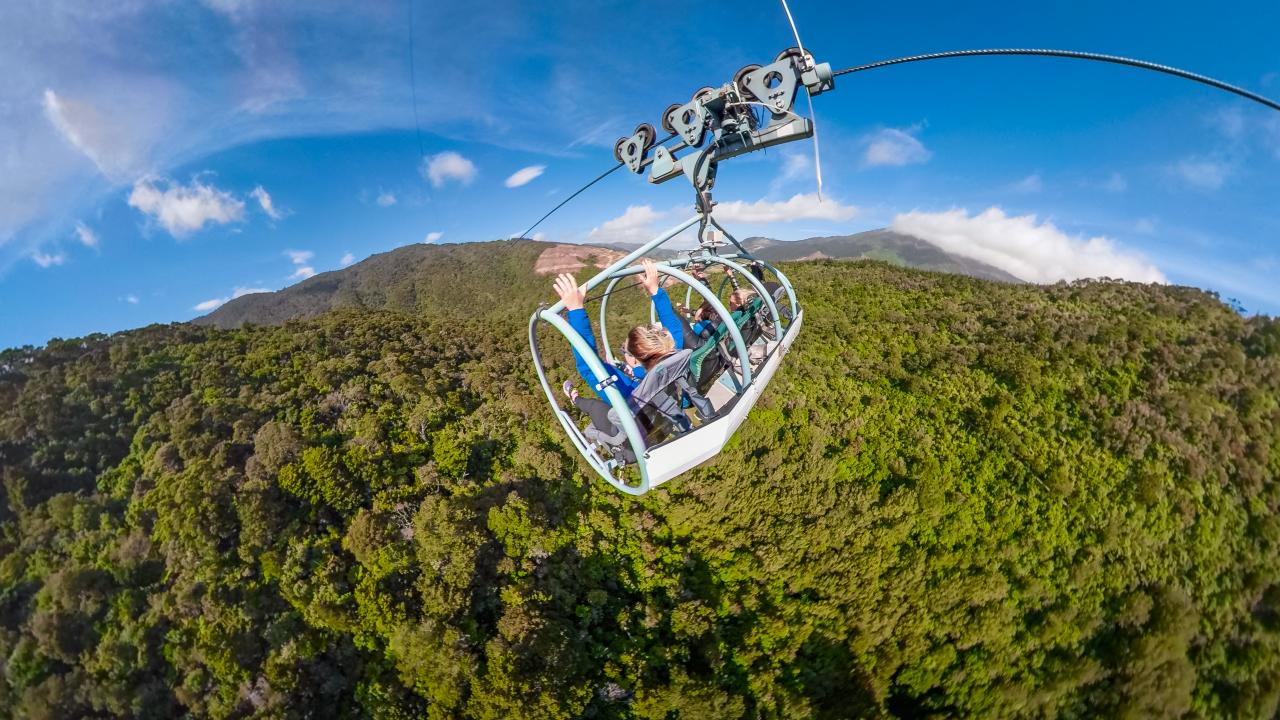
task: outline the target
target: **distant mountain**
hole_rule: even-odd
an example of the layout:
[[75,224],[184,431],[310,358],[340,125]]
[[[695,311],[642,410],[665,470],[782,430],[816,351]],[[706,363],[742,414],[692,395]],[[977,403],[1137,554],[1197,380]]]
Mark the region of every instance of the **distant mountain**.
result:
[[885,229],[840,236],[816,237],[795,241],[783,241],[762,237],[753,237],[742,241],[745,247],[765,260],[782,261],[829,259],[874,259],[900,266],[966,275],[983,279],[1017,283],[1023,281],[1007,272],[983,262],[950,253],[923,239]]
[[[378,254],[347,268],[321,274],[276,292],[250,294],[235,299],[193,322],[228,329],[246,324],[275,325],[289,320],[312,318],[334,309],[422,311],[427,308],[465,318],[484,318],[513,303],[530,308],[547,299],[548,292],[532,293],[530,287],[546,291],[548,283],[529,284],[530,277],[605,266],[640,246],[632,244],[589,245],[520,240],[434,245],[416,243]],[[886,230],[877,230],[847,236],[819,237],[796,241],[782,241],[760,237],[747,238],[743,245],[770,262],[822,259],[874,259],[900,266],[952,273],[1005,282],[1020,282],[1017,277],[984,263],[945,252],[927,241]],[[661,248],[649,256],[662,260],[680,256],[679,252]]]
[[[295,319],[312,318],[335,309],[392,310],[419,312],[431,307],[434,313],[456,319],[484,319],[515,305],[531,309],[550,295],[550,283],[529,283],[541,255],[558,244],[523,240],[436,245],[416,243],[378,254],[344,269],[323,273],[276,292],[251,294],[236,298],[193,323],[224,328],[238,327],[246,323],[272,325]],[[601,251],[601,262],[610,255]]]

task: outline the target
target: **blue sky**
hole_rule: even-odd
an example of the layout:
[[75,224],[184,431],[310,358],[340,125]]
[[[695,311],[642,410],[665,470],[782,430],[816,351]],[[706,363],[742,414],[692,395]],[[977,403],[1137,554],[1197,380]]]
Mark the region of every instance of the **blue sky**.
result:
[[[488,3],[352,3],[233,0],[89,3],[13,0],[0,9],[0,347],[193,318],[240,292],[272,289],[408,243],[487,240],[510,236],[611,162],[611,142],[701,86],[723,84],[742,64],[767,62],[794,41],[778,3]],[[810,145],[795,144],[723,164],[715,193],[727,222],[741,233],[791,239],[893,226],[1037,281],[1102,274],[1210,287],[1256,313],[1280,310],[1280,114],[1192,83],[1131,69],[1068,60],[978,58],[920,63],[840,78],[835,91],[816,98],[825,185],[822,203],[815,195]],[[1274,97],[1280,96],[1280,3],[1116,3],[852,4],[794,0],[791,7],[806,45],[835,68],[906,54],[973,47],[1054,47],[1129,55],[1205,73]],[[680,181],[652,188],[642,179],[619,171],[538,228],[549,241],[635,240],[683,218],[692,198]],[[409,18],[414,30],[420,139],[414,127],[409,58]]]

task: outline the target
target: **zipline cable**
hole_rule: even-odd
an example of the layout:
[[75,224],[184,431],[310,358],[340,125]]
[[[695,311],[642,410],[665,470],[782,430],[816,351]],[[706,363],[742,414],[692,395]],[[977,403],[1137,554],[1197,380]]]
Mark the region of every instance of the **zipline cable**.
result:
[[526,230],[519,235],[523,238],[528,238],[533,230],[551,215],[580,194],[615,171],[624,166],[624,163],[618,163],[606,171],[592,180],[569,196],[562,201],[545,214]]
[[[990,48],[939,52],[893,58],[842,69],[833,73],[833,77],[851,74],[900,64],[957,57],[994,56],[1036,56],[1078,59],[1128,66],[1157,72],[1188,80],[1226,91],[1280,112],[1280,102],[1231,84],[1207,76],[1166,65],[1120,56],[1080,51],[1028,48]],[[619,162],[575,192],[553,208],[525,231],[521,236],[528,237],[529,233],[555,212],[590,187],[623,166]],[[671,139],[673,134],[658,143],[664,143]]]
[[1088,60],[1128,66],[1149,70],[1193,81],[1235,94],[1276,110],[1280,112],[1280,103],[1242,88],[1207,76],[1166,65],[1120,56],[1089,52],[1051,49],[1019,48],[995,48],[949,51],[916,55],[884,60],[839,70],[832,75],[838,76],[906,63],[947,58],[981,56],[1046,56]]
[[[551,215],[583,192],[620,168],[625,165],[619,162],[563,200],[540,218],[520,235],[521,238],[529,238],[529,233],[533,230]],[[656,143],[657,146],[665,143],[676,136],[672,134]]]

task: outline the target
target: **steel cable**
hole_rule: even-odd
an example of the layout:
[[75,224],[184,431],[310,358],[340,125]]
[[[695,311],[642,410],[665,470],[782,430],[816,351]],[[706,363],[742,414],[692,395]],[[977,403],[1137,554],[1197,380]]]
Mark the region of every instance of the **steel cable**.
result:
[[1280,111],[1280,103],[1242,88],[1207,76],[1166,65],[1114,55],[1079,51],[1025,48],[996,48],[949,51],[916,55],[884,60],[839,70],[832,75],[839,76],[895,65],[921,61],[958,57],[983,56],[1042,56],[1081,59],[1129,66],[1162,73],[1196,82],[1229,92],[1271,108]]

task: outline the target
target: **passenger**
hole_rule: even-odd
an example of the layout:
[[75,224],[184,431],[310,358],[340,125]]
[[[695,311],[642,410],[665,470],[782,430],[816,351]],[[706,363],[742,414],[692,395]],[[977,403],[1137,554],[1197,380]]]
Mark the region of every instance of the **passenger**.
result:
[[[704,301],[698,309],[694,311],[690,321],[692,330],[699,338],[706,338],[721,320],[709,301]],[[727,305],[730,312],[736,311],[747,304],[751,299],[757,295],[753,289],[739,287],[732,269],[727,266],[723,266],[725,274],[733,284],[735,289],[731,294]],[[696,277],[705,282],[705,275],[695,273]]]
[[[660,324],[636,326],[632,328],[623,347],[625,369],[610,363],[603,363],[614,385],[624,399],[629,397],[638,385],[645,372],[671,353],[683,348],[683,326],[666,293],[661,287],[655,263],[645,258],[640,281],[652,299]],[[569,322],[595,353],[599,354],[589,318],[584,308],[585,290],[571,274],[560,274],[552,285],[564,304]],[[602,390],[595,391],[599,398],[583,397],[574,389],[572,381],[566,381],[562,389],[573,405],[588,415],[597,429],[606,435],[615,435],[619,429],[607,418],[610,407],[608,398]],[[593,371],[574,349],[575,364],[580,375],[593,389],[597,385]]]

